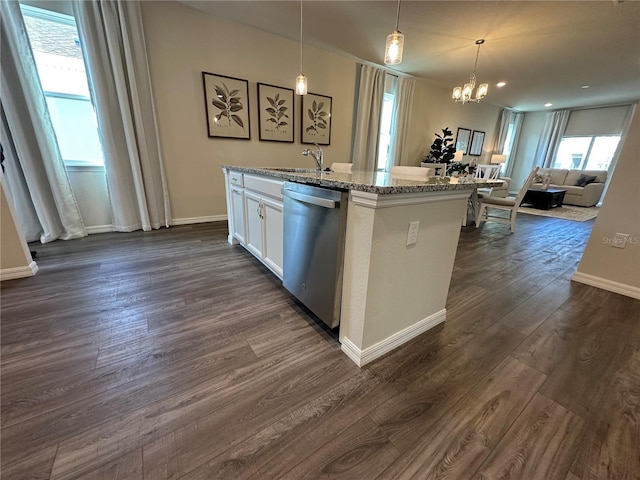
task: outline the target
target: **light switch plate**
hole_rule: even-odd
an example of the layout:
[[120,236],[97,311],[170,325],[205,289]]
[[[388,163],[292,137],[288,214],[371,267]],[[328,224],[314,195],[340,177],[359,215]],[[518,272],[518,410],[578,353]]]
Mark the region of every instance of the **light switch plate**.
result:
[[407,239],[407,243],[406,244],[407,246],[414,245],[417,243],[418,234],[419,230],[419,221],[414,221],[410,222],[409,227]]

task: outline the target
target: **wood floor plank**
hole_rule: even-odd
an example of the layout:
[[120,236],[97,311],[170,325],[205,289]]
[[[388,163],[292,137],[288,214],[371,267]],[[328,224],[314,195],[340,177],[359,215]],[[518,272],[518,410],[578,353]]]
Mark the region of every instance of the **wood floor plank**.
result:
[[142,457],[142,449],[137,449],[110,463],[102,466],[93,471],[82,475],[82,480],[144,480],[144,475]]
[[395,460],[391,466],[376,478],[381,479],[420,478],[426,480],[460,480],[472,478],[475,471],[489,455],[513,422],[521,413],[545,379],[544,375],[521,362],[509,357],[494,369],[491,374],[441,417],[430,425],[430,429],[411,447],[402,442],[402,455]]
[[591,321],[581,329],[576,337],[567,348],[567,353],[551,374],[539,392],[585,418],[589,417],[595,410],[603,397],[607,394],[615,370],[619,365],[621,351],[620,346],[625,344],[630,332],[630,326],[609,317],[605,310],[593,308]]
[[316,449],[306,458],[282,477],[303,480],[307,479],[326,478],[351,480],[355,478],[372,478],[394,461],[398,454],[393,444],[385,434],[368,417],[364,417],[345,430],[330,442],[321,447]]
[[80,475],[117,458],[125,451],[130,451],[153,442],[183,425],[188,425],[197,419],[226,406],[231,405],[252,394],[254,398],[271,386],[294,364],[300,369],[307,368],[314,364],[322,368],[321,360],[327,360],[327,354],[335,358],[335,353],[327,351],[326,347],[312,348],[302,348],[295,346],[276,355],[252,363],[247,367],[237,369],[231,375],[227,374],[202,382],[192,388],[164,398],[157,402],[138,409],[131,413],[80,433],[71,438],[60,443],[51,478],[56,480]]
[[593,319],[601,314],[600,309],[587,304],[577,304],[568,303],[566,306],[559,308],[550,316],[515,349],[514,356],[522,361],[546,374],[551,374],[562,360],[571,353],[571,346],[576,341],[576,337],[587,328]]
[[578,449],[584,423],[583,419],[538,393],[482,465],[475,478],[485,480],[565,480]]
[[[317,365],[311,366],[278,382],[272,381],[261,388],[253,388],[231,403],[217,408],[211,413],[201,416],[186,426],[173,431],[144,447],[145,471],[151,479],[176,479],[187,473],[196,465],[202,464],[248,437],[254,435],[276,419],[286,417],[289,413],[312,401],[333,384],[345,381],[358,367],[346,363],[350,361],[336,352],[335,359],[325,366]],[[231,424],[227,423],[231,416],[238,420]],[[207,432],[219,432],[213,436]]]
[[[376,405],[385,398],[389,398],[395,393],[393,389],[381,383],[367,379],[364,374],[341,383],[282,418],[278,420],[180,478],[182,480],[205,480],[233,478],[237,480],[256,478],[281,478],[288,471],[313,452],[309,445],[322,445],[330,441],[350,425],[361,419]],[[178,446],[172,456],[181,455],[186,459],[186,455]],[[182,465],[188,465],[193,462],[182,461]],[[183,445],[189,445],[188,441],[183,440]]]
[[49,480],[55,456],[59,445],[55,444],[34,453],[24,458],[19,462],[8,465],[3,459],[0,463],[1,471],[0,478],[15,480]]
[[612,478],[618,480],[637,480],[640,475],[640,344],[635,342],[624,349],[623,356],[627,359],[616,373],[609,389],[611,393],[604,397],[596,412],[588,424],[589,430],[584,439],[581,455],[577,458],[572,470],[580,475],[581,480],[597,480],[603,478]]
[[403,391],[371,412],[370,416],[389,437],[401,451],[409,449],[431,429],[433,425],[452,405],[456,403],[508,356],[511,351],[522,339],[521,334],[516,334],[503,325],[495,325],[453,354],[437,364]]

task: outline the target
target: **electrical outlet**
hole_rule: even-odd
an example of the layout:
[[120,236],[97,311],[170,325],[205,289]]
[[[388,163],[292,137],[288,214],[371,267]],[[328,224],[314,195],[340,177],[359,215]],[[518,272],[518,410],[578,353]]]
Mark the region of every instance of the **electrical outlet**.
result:
[[613,238],[613,241],[611,242],[611,246],[624,249],[626,246],[628,242],[629,236],[629,234],[621,233],[616,233]]
[[418,234],[419,228],[419,221],[412,221],[414,222],[410,222],[409,227],[407,239],[407,246],[414,245],[417,243]]

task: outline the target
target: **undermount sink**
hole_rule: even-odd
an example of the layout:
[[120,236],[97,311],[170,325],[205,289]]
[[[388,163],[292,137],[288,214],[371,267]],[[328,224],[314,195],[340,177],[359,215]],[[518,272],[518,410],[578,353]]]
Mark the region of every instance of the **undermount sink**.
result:
[[297,168],[277,167],[268,167],[270,168],[265,168],[265,170],[270,170],[282,172],[287,173],[315,173],[319,171],[316,169]]

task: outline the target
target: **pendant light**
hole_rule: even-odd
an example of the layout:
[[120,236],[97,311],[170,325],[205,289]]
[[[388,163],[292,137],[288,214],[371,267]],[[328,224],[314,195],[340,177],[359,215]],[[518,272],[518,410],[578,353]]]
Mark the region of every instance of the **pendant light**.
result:
[[297,95],[307,95],[307,79],[303,72],[303,27],[302,4],[302,0],[300,0],[300,75],[296,77],[295,91]]
[[398,30],[399,22],[400,0],[398,0],[397,10],[396,27],[394,31],[387,36],[385,48],[384,63],[387,65],[396,65],[401,63],[402,59],[404,40],[404,35]]
[[477,51],[474,69],[470,77],[469,83],[467,83],[462,87],[456,86],[453,90],[452,98],[457,102],[466,103],[472,101],[478,103],[481,99],[485,97],[488,92],[488,83],[479,84],[474,99],[473,94],[476,84],[476,73],[480,48],[485,41],[484,39],[479,39],[474,43],[478,46]]

